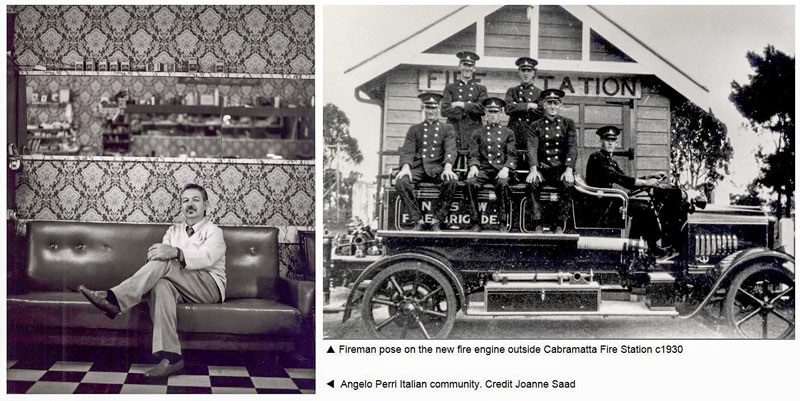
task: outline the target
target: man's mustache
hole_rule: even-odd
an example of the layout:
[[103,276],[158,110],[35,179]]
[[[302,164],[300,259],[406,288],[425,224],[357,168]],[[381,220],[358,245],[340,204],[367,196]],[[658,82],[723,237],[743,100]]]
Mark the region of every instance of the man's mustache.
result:
[[188,206],[184,209],[187,211],[196,211],[196,208],[193,206]]

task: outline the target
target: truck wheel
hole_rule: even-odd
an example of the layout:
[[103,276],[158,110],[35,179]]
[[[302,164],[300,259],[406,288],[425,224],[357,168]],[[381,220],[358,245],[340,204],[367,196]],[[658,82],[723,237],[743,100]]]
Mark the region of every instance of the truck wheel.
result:
[[795,326],[795,300],[794,277],[779,269],[769,264],[756,264],[745,269],[736,275],[727,291],[724,307],[725,316],[728,322],[739,335],[749,338],[772,338],[783,339],[793,337]]
[[457,309],[454,289],[442,273],[429,265],[414,261],[397,263],[378,273],[367,287],[362,303],[362,315],[367,331],[372,337],[393,339],[414,338],[446,338],[453,326]]

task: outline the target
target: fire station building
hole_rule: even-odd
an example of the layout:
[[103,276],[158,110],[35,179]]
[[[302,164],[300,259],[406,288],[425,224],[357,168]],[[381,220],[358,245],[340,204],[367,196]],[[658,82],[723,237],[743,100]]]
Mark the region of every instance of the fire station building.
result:
[[391,169],[398,167],[399,149],[410,126],[423,120],[417,95],[425,91],[442,91],[446,85],[459,77],[457,51],[471,50],[480,56],[475,76],[488,90],[490,96],[504,97],[507,89],[520,83],[515,59],[528,55],[539,61],[534,85],[539,89],[556,88],[566,92],[561,114],[575,121],[578,134],[579,156],[576,172],[584,177],[587,157],[599,148],[599,140],[594,131],[603,125],[616,125],[624,130],[618,146],[617,163],[630,175],[639,176],[669,170],[670,107],[688,99],[708,111],[708,89],[631,34],[596,7],[572,5],[558,6],[463,6],[405,38],[400,38],[389,47],[352,67],[346,72],[357,84],[355,95],[359,101],[379,105],[381,112],[379,187],[384,185]]

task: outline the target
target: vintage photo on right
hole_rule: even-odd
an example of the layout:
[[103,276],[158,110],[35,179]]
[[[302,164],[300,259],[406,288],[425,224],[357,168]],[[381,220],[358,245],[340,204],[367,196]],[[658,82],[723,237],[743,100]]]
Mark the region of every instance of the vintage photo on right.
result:
[[325,339],[644,339],[795,338],[794,190],[794,8],[790,6],[722,6],[451,5],[447,6],[325,6],[324,11],[324,180],[323,333]]

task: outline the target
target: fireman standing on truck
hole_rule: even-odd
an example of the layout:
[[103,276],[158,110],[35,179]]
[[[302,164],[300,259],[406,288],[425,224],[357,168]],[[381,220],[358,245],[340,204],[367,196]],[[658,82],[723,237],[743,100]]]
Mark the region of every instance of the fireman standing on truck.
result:
[[[574,121],[559,114],[565,92],[557,89],[547,89],[541,92],[539,101],[544,104],[544,117],[534,123],[527,137],[527,147],[530,167],[530,171],[526,179],[528,195],[531,205],[530,212],[536,232],[543,232],[544,224],[548,224],[553,233],[559,234],[573,227],[567,227],[574,180],[573,173],[577,157],[577,135]],[[543,214],[539,198],[543,184],[553,186],[558,190],[558,201],[556,213]]]
[[473,132],[468,161],[469,169],[466,184],[466,196],[470,205],[470,218],[472,231],[481,231],[481,217],[478,206],[477,195],[482,185],[489,183],[493,185],[497,197],[497,201],[501,206],[497,208],[499,214],[500,232],[509,232],[508,218],[510,211],[510,203],[509,172],[517,167],[515,140],[515,135],[513,131],[500,125],[500,116],[505,103],[502,99],[491,97],[482,102],[486,113],[486,125]]
[[439,105],[442,95],[428,92],[417,95],[423,102],[422,108],[426,119],[421,123],[413,125],[409,128],[402,147],[399,161],[401,168],[396,177],[395,186],[402,201],[410,212],[411,220],[415,222],[413,230],[422,230],[426,225],[414,192],[415,184],[422,182],[432,182],[438,184],[440,188],[440,193],[431,224],[431,231],[439,231],[441,223],[446,222],[453,195],[456,188],[458,178],[452,169],[456,155],[455,134],[452,125],[439,122]]
[[[456,144],[458,151],[467,152],[471,141],[472,132],[483,126],[482,117],[484,113],[482,103],[488,96],[486,87],[477,83],[474,78],[476,63],[481,57],[470,51],[462,51],[458,53],[460,76],[458,80],[445,86],[441,106],[442,115],[447,118],[448,123],[452,124],[455,129],[456,137]],[[459,168],[466,167],[459,164]]]
[[[509,118],[507,127],[516,133],[515,144],[518,150],[527,150],[527,133],[531,128],[532,124],[543,117],[543,113],[538,103],[541,91],[533,86],[533,81],[536,75],[537,60],[529,57],[520,57],[516,61],[521,81],[519,85],[510,88],[506,91],[505,100],[505,111]],[[527,158],[518,158],[519,169],[527,169],[529,166]]]

